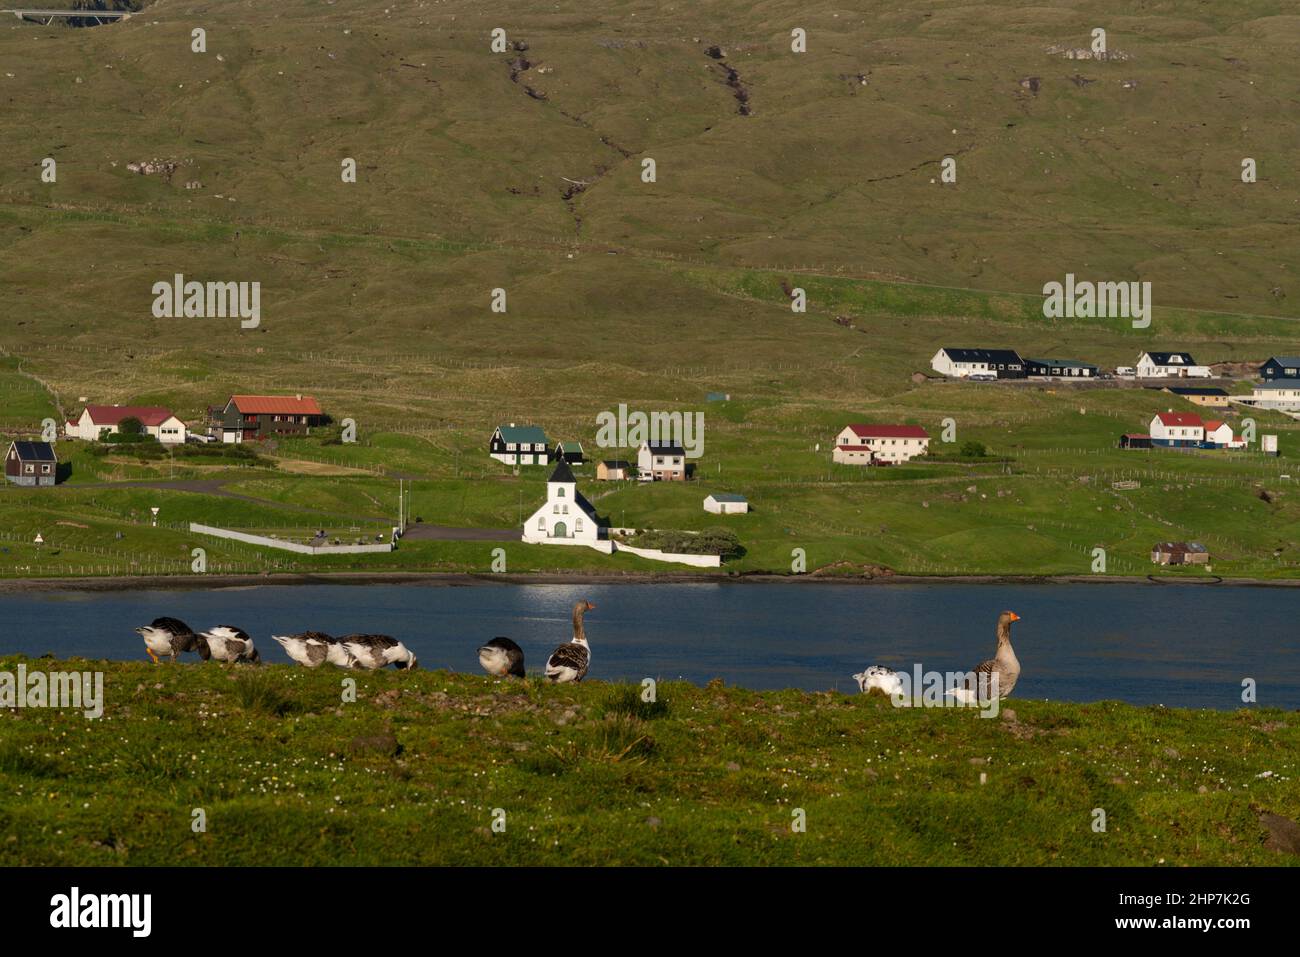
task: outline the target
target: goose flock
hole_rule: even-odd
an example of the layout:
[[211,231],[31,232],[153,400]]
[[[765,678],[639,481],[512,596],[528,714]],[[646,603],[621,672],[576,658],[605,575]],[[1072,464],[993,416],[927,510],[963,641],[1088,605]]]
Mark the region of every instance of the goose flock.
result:
[[[353,634],[338,638],[316,630],[297,634],[272,637],[295,663],[314,669],[327,663],[345,669],[379,670],[391,665],[403,671],[417,668],[417,658],[400,640],[381,634]],[[246,630],[224,624],[198,633],[178,618],[162,617],[136,629],[155,665],[165,656],[175,663],[181,653],[196,653],[204,661],[259,664],[262,658]],[[995,656],[978,664],[962,684],[945,693],[968,705],[986,699],[995,680],[999,699],[1008,698],[1017,683],[1021,669],[1010,640],[1011,624],[1022,619],[1013,611],[1003,611],[997,621],[997,646]],[[585,634],[584,617],[597,606],[583,599],[572,607],[572,640],[556,647],[547,660],[543,675],[552,683],[580,682],[588,674],[592,651]],[[480,666],[490,675],[501,678],[526,677],[524,649],[508,637],[495,637],[477,649]],[[853,676],[863,694],[877,689],[891,696],[903,693],[903,678],[894,669],[873,664]]]
[[[271,637],[281,645],[292,660],[312,669],[327,662],[343,668],[377,670],[392,664],[400,669],[417,668],[416,657],[401,642],[391,636],[371,634],[354,634],[338,638],[319,632],[306,632],[296,635]],[[182,652],[194,652],[204,661],[259,664],[262,658],[251,637],[242,629],[227,624],[196,633],[183,621],[169,617],[159,617],[150,624],[135,629],[143,638],[146,650],[156,664],[161,657],[169,657],[174,663]]]
[[[945,694],[964,704],[973,705],[989,698],[989,690],[996,686],[999,700],[1008,698],[1017,682],[1022,669],[1010,641],[1011,624],[1022,619],[1017,613],[1008,610],[1000,614],[996,626],[997,646],[995,656],[980,663],[969,674],[961,685],[947,690]],[[863,694],[878,689],[891,696],[903,693],[903,679],[895,670],[879,665],[871,665],[865,671],[852,675]]]
[[[295,663],[315,669],[327,663],[345,669],[379,670],[391,665],[402,671],[417,668],[417,657],[400,641],[386,634],[355,634],[337,637],[316,630],[292,635],[271,636]],[[144,641],[146,651],[156,665],[164,656],[175,662],[182,653],[195,653],[204,661],[259,664],[262,660],[253,640],[245,630],[226,624],[197,633],[178,618],[159,617],[149,624],[135,629]],[[573,638],[554,650],[547,662],[544,676],[554,684],[582,680],[589,670],[590,650],[583,624],[585,614],[596,606],[585,599],[573,605]],[[487,673],[500,677],[525,677],[524,654],[519,645],[507,637],[496,637],[478,649],[479,662]]]

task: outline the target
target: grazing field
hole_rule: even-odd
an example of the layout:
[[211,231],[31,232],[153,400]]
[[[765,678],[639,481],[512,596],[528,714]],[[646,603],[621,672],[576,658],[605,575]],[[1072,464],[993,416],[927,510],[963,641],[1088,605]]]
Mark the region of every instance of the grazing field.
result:
[[[0,712],[1,865],[262,865],[415,864],[1258,865],[1295,863],[1296,857],[1273,850],[1271,831],[1300,815],[1296,762],[1300,730],[1279,710],[1187,711],[1105,702],[1081,705],[1011,700],[998,718],[983,719],[974,710],[893,708],[885,697],[659,684],[654,703],[642,701],[642,687],[588,681],[579,686],[423,671],[356,674],[356,702],[341,702],[341,673],[270,666],[161,665],[3,658],[0,669],[81,669],[105,672],[104,717],[88,721],[80,712],[31,709]],[[1097,808],[1105,812],[1105,832],[1094,831]],[[801,809],[807,830],[794,830]]]
[[[543,500],[545,469],[512,473],[485,455],[498,422],[539,423],[551,439],[582,440],[590,459],[628,455],[595,447],[596,414],[618,408],[704,412],[705,452],[688,486],[599,486],[581,469],[582,490],[614,526],[697,530],[725,523],[746,549],[723,572],[791,572],[796,548],[823,574],[1083,574],[1104,547],[1108,574],[1146,575],[1154,541],[1191,538],[1209,546],[1215,575],[1294,578],[1300,569],[1300,508],[1292,485],[1300,426],[1277,414],[1256,415],[1260,432],[1278,433],[1283,455],[1118,451],[1115,439],[1183,400],[1138,389],[914,382],[939,346],[994,346],[1131,366],[1142,349],[1188,349],[1204,364],[1296,353],[1300,130],[1277,120],[1294,100],[1300,20],[1283,0],[1211,1],[1189,15],[1093,0],[1071,9],[961,2],[857,13],[822,3],[672,7],[621,0],[598,16],[570,0],[540,10],[525,2],[209,4],[170,0],[125,21],[91,29],[0,23],[0,119],[9,132],[0,177],[0,304],[0,434],[30,436],[89,401],[168,405],[193,426],[231,393],[314,394],[335,420],[356,419],[360,443],[338,444],[336,428],[239,456],[224,449],[148,458],[60,443],[68,479],[59,489],[0,489],[0,576],[184,573],[201,547],[209,570],[490,570],[495,544],[412,539],[389,556],[307,559],[190,535],[189,521],[256,530],[386,528],[397,519],[397,478],[409,479],[411,519],[452,528],[512,528]],[[933,461],[868,472],[830,464],[830,441],[847,421],[911,422],[938,434],[951,417],[958,441],[933,444]],[[1155,306],[1150,329],[1118,319],[1045,320],[1039,290],[1069,272],[1094,280],[1150,280]],[[152,285],[178,274],[201,281],[261,282],[261,324],[249,329],[232,318],[155,318]],[[664,571],[640,559],[508,543],[508,570]],[[745,493],[754,511],[720,521],[699,507],[712,490]],[[1094,26],[1106,27],[1112,60],[1071,60],[1048,48],[1087,46]],[[944,156],[958,161],[956,183],[936,182]],[[808,312],[792,313],[787,288],[807,290]],[[792,28],[808,30],[807,53],[790,51]],[[1258,183],[1241,182],[1242,158],[1257,160]],[[490,50],[493,28],[506,29],[510,50]],[[963,442],[983,442],[987,457],[962,458]],[[194,27],[207,30],[207,52],[191,52]],[[506,312],[490,310],[493,289],[506,290]],[[55,182],[41,179],[44,158],[57,162]]]

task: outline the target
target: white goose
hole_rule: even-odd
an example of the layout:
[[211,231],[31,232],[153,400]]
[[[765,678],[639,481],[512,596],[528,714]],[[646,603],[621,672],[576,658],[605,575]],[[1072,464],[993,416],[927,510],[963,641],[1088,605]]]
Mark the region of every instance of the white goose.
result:
[[353,667],[369,670],[379,670],[391,664],[402,670],[409,670],[417,667],[416,656],[399,641],[391,636],[370,634],[353,634],[338,640],[353,659]]
[[902,694],[902,679],[896,671],[881,665],[871,665],[862,672],[853,675],[859,686],[861,693],[867,694],[874,689],[878,689],[888,696],[894,697]]
[[309,668],[316,668],[328,662],[339,667],[349,668],[353,666],[353,658],[339,640],[325,633],[310,631],[290,636],[272,636],[273,640],[279,643],[294,662]]
[[206,642],[212,659],[225,663],[246,662],[256,664],[261,662],[260,654],[250,636],[241,629],[234,626],[221,625],[199,634]]

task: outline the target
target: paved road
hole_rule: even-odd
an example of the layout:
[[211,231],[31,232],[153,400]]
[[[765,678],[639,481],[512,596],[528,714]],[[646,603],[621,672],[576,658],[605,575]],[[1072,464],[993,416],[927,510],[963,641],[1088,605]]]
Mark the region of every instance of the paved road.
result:
[[466,528],[443,526],[421,523],[408,525],[402,540],[472,541],[519,541],[521,537],[521,529]]

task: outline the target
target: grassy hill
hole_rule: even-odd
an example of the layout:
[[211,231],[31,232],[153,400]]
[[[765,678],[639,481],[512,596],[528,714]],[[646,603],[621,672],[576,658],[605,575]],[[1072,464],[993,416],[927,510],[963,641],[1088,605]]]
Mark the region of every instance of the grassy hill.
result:
[[[640,685],[550,686],[536,679],[509,683],[446,672],[356,673],[357,701],[342,703],[339,673],[287,667],[160,666],[76,660],[57,666],[105,672],[105,716],[90,722],[77,712],[29,709],[4,713],[0,773],[12,801],[0,803],[0,864],[472,864],[1229,865],[1291,863],[1272,848],[1261,815],[1300,816],[1295,763],[1298,731],[1282,712],[1256,709],[1227,713],[1134,707],[1112,702],[1081,705],[1011,700],[996,720],[958,709],[893,708],[884,697],[660,684],[653,704],[642,700]],[[1093,831],[1096,807],[1105,811],[1105,832]],[[504,811],[505,832],[492,830],[496,810]],[[803,809],[806,831],[793,830],[796,809]],[[21,660],[6,658],[0,668],[14,673]],[[54,667],[49,661],[26,660],[29,669]],[[207,830],[193,829],[199,808]]]
[[[75,451],[72,484],[48,496],[0,491],[8,534],[0,574],[186,565],[192,546],[253,569],[298,567],[287,559],[195,540],[170,522],[219,520],[245,527],[388,523],[395,483],[341,465],[415,477],[413,512],[441,524],[511,526],[541,498],[540,475],[513,477],[482,454],[497,421],[538,421],[553,436],[593,443],[596,413],[616,407],[705,410],[708,435],[701,476],[752,497],[756,512],[734,525],[748,549],[736,570],[788,570],[792,548],[804,547],[812,567],[846,561],[918,572],[1082,572],[1102,544],[1118,573],[1142,573],[1152,540],[1206,539],[1227,574],[1293,576],[1300,513],[1285,487],[1295,423],[1264,415],[1260,430],[1281,433],[1284,456],[1132,456],[1111,446],[1176,399],[1137,392],[917,385],[911,379],[940,345],[989,345],[1131,365],[1141,348],[1185,348],[1206,363],[1299,352],[1294,312],[1300,184],[1292,174],[1300,136],[1290,122],[1300,21],[1281,0],[1143,8],[1106,0],[1065,7],[948,2],[857,14],[826,3],[676,6],[622,0],[599,15],[566,0],[540,11],[528,3],[207,3],[165,0],[122,22],[91,29],[0,23],[0,118],[9,132],[0,176],[1,428],[18,435],[90,401],[167,403],[192,422],[233,391],[310,392],[360,425],[361,446],[288,445],[275,472],[232,461],[142,462]],[[833,469],[824,450],[845,421],[915,421],[935,430],[946,416],[993,452],[993,462],[944,461],[881,475]],[[1039,289],[1068,272],[1096,280],[1151,280],[1156,309],[1150,330],[1120,320],[1044,320]],[[242,330],[235,319],[154,319],[152,285],[179,273],[191,279],[262,283],[262,325]],[[622,524],[700,528],[705,488],[617,488],[596,503]],[[489,550],[460,543],[414,543],[387,561],[402,567],[485,570]],[[511,569],[643,565],[511,546]],[[175,478],[219,478],[231,494],[89,486]],[[1070,60],[1048,48],[1085,46],[1097,25],[1124,59]],[[1107,484],[1139,470],[1144,489],[1120,497]],[[792,313],[782,283],[809,291],[808,313]],[[945,155],[958,160],[957,183],[934,182]],[[176,165],[168,175],[127,171],[143,159]],[[27,546],[56,527],[59,554]],[[1241,183],[1242,157],[1258,161],[1259,182]],[[507,290],[507,313],[489,311],[491,289]],[[143,527],[148,506],[162,503],[162,528]],[[807,53],[790,52],[794,27],[808,31]],[[512,48],[492,53],[491,30],[501,27]],[[724,407],[702,403],[716,389],[737,397]],[[342,182],[343,159],[357,161],[357,183]],[[190,51],[194,28],[206,30],[206,53]],[[41,181],[44,158],[57,161],[57,182]],[[656,182],[642,182],[642,159],[656,160]]]

